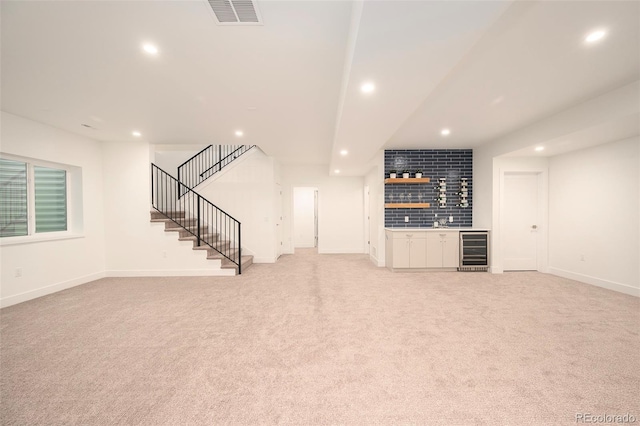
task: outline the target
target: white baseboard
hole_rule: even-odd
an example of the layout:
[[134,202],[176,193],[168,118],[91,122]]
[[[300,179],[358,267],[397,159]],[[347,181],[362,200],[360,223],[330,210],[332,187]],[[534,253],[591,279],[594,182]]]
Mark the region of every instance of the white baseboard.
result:
[[254,263],[256,264],[261,263],[276,263],[276,259],[272,257],[255,257],[254,255],[253,262]]
[[11,296],[4,297],[0,299],[0,307],[3,308],[57,292],[73,287],[97,280],[106,277],[105,271],[76,278],[66,281],[50,285]]
[[323,250],[318,249],[318,253],[321,254],[364,254],[363,249],[360,249],[354,248],[352,249],[321,249]]
[[370,253],[369,260],[376,266],[381,267],[385,267],[385,264],[375,256],[371,254]]
[[549,267],[549,273],[555,275],[589,284],[611,290],[634,296],[640,297],[640,288],[633,287],[628,285],[602,279],[557,268]]
[[196,269],[192,270],[180,269],[174,270],[112,270],[106,271],[106,277],[165,277],[188,276],[231,276],[235,275],[235,271],[232,269]]

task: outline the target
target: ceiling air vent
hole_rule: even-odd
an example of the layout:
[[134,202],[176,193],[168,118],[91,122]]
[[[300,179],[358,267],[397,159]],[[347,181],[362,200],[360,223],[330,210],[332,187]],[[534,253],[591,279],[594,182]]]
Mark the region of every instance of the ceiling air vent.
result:
[[262,25],[259,12],[255,3],[253,0],[207,0],[214,13],[219,24],[224,25]]

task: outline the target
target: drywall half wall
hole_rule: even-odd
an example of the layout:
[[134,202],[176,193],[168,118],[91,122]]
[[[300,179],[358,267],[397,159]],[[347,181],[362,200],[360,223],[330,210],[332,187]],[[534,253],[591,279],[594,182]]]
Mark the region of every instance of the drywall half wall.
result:
[[[11,238],[3,238],[0,244],[1,271],[0,288],[0,304],[5,307],[104,277],[105,265],[105,235],[103,225],[103,175],[100,142],[57,129],[43,124],[2,112],[1,153],[32,159],[73,166],[81,170],[81,217],[80,232],[71,238],[12,243]],[[21,276],[16,276],[19,268]]]
[[638,269],[640,261],[640,246],[639,235],[640,219],[639,202],[640,194],[639,177],[640,139],[636,137],[552,157],[549,163],[549,224],[550,228],[549,251],[550,272],[558,275],[633,295],[640,296],[640,275]]
[[157,145],[151,145],[154,152],[154,163],[159,167],[172,176],[178,178],[177,170],[180,165],[192,157],[206,147],[202,145],[176,145],[161,144]]
[[291,219],[293,215],[293,187],[313,187],[318,189],[318,253],[364,253],[364,200],[363,193],[364,177],[349,177],[329,176],[327,165],[282,165],[282,183],[284,210],[286,211],[283,222],[284,230],[284,253],[293,253],[293,224]]
[[365,184],[369,191],[369,214],[370,218],[369,223],[369,253],[370,259],[376,266],[385,267],[385,261],[384,198],[384,151],[380,150],[375,156],[372,163],[372,167],[369,172],[365,177]]
[[119,143],[103,143],[103,156],[105,213],[106,247],[106,268],[108,276],[187,276],[231,275],[233,270],[220,270],[220,260],[206,260],[206,251],[195,251],[190,248],[194,245],[189,241],[178,241],[178,234],[174,232],[164,232],[164,223],[150,223],[150,174],[150,164],[153,160],[150,145],[144,142],[135,142]]

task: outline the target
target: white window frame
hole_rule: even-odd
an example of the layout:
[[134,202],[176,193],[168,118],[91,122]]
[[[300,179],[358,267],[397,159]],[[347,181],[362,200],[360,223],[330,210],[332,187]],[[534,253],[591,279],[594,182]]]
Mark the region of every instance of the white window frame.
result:
[[[82,208],[82,195],[81,172],[80,167],[9,154],[0,152],[0,158],[26,163],[27,169],[27,214],[28,218],[27,235],[17,236],[0,237],[0,246],[12,245],[79,238],[83,238],[82,212],[77,210]],[[67,227],[66,231],[57,231],[36,233],[35,200],[35,175],[34,166],[62,170],[66,171],[66,195]],[[75,202],[79,196],[80,202]]]

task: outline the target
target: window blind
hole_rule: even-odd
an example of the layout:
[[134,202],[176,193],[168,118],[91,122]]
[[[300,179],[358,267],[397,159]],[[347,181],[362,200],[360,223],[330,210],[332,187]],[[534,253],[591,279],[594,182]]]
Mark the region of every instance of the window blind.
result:
[[18,236],[27,235],[28,223],[27,192],[27,164],[22,162],[0,159],[0,237]]
[[63,231],[67,230],[67,207],[66,174],[65,170],[47,168],[36,166],[34,168],[35,192],[36,233]]

